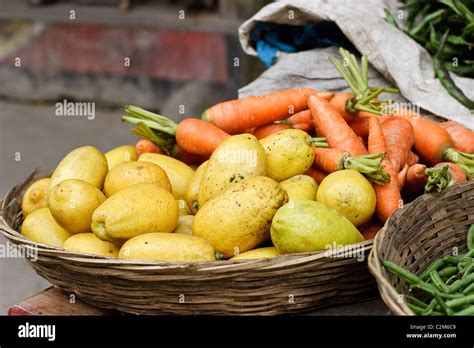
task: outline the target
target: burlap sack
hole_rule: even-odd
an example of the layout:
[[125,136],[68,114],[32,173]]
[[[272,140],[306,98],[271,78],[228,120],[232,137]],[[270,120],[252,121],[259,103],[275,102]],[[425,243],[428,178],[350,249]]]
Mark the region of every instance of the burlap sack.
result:
[[[251,55],[257,54],[250,40],[250,34],[257,21],[299,25],[317,21],[334,21],[360,53],[366,55],[373,69],[369,72],[372,85],[393,85],[399,88],[402,96],[412,103],[433,114],[457,121],[474,130],[474,117],[469,110],[449,95],[435,77],[430,56],[426,50],[404,33],[388,24],[384,18],[384,8],[390,8],[394,14],[397,5],[396,1],[384,0],[283,0],[269,4],[240,26],[239,31],[240,42],[245,52]],[[315,49],[281,56],[276,64],[266,71],[255,81],[239,90],[239,96],[258,95],[284,88],[311,87],[321,90],[346,90],[345,83],[327,59],[329,55],[338,56],[336,47],[323,49]],[[474,98],[474,80],[453,75],[453,79],[469,98]],[[395,97],[399,102],[404,98]]]

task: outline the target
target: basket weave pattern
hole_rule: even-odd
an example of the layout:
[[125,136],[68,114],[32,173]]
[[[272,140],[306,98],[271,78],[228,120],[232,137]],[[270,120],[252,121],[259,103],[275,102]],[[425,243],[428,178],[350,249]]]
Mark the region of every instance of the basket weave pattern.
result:
[[468,227],[474,223],[474,181],[469,181],[449,188],[438,194],[429,194],[421,196],[407,206],[397,211],[389,220],[381,231],[376,236],[373,249],[370,254],[368,262],[371,273],[375,276],[382,298],[392,312],[398,315],[414,315],[406,305],[399,294],[408,294],[408,287],[406,282],[386,271],[382,264],[381,260],[391,261],[415,274],[419,274],[435,259],[458,252],[463,254],[466,250],[466,235]]
[[[68,293],[75,294],[85,302],[104,308],[110,308],[134,314],[163,314],[186,315],[200,314],[213,315],[266,315],[293,314],[311,311],[325,306],[363,301],[376,296],[375,282],[368,270],[366,261],[362,262],[353,257],[330,257],[324,252],[318,252],[278,256],[270,259],[187,263],[171,263],[109,259],[90,255],[68,252],[60,248],[39,244],[27,239],[18,232],[22,223],[21,198],[27,186],[42,176],[36,171],[24,182],[14,187],[3,199],[0,220],[0,230],[11,242],[24,247],[34,247],[38,254],[37,261],[29,263],[38,274]],[[371,240],[344,248],[363,252],[365,261],[372,247]]]

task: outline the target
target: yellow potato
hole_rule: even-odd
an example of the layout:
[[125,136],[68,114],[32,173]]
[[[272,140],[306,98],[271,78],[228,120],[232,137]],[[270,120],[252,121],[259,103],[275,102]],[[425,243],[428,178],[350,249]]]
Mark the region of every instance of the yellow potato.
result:
[[198,203],[200,208],[209,200],[217,197],[225,191],[228,186],[242,181],[247,178],[265,175],[266,161],[265,151],[257,139],[252,134],[242,134],[229,137],[220,144],[213,153],[204,171],[198,194]]
[[124,145],[115,148],[105,153],[105,155],[108,165],[109,172],[115,166],[124,162],[132,161],[136,161],[138,157],[134,146],[128,145]]
[[375,212],[376,206],[376,193],[371,183],[359,172],[355,170],[347,169],[334,172],[325,177],[319,187],[316,200],[324,205],[337,211],[344,216],[356,226],[359,226],[369,221]]
[[192,235],[192,226],[194,218],[194,215],[183,215],[179,217],[179,220],[178,225],[174,231],[174,233]]
[[316,196],[318,188],[318,185],[315,180],[311,177],[307,175],[297,175],[285,180],[280,182],[280,186],[287,192],[290,200],[304,200],[306,199],[311,200],[316,200]]
[[120,248],[112,243],[105,241],[100,240],[94,233],[88,232],[90,233],[82,233],[76,234],[68,238],[64,243],[63,248],[68,251],[80,253],[91,254],[107,257],[117,258]]
[[102,189],[103,183],[108,170],[107,160],[103,154],[97,149],[91,146],[85,146],[77,148],[64,157],[53,172],[48,187],[48,192],[50,192],[52,188],[62,181],[69,179],[76,179],[83,180],[100,189]]
[[256,247],[269,238],[270,227],[273,216],[279,207],[286,203],[288,199],[287,193],[282,189],[278,183],[267,177],[260,176],[246,179],[229,187],[223,194],[209,201],[201,207],[195,216],[193,223],[193,235],[209,240],[216,250],[228,258],[243,253]]
[[267,176],[279,182],[299,174],[304,174],[312,165],[314,158],[314,150],[311,144],[311,138],[306,132],[296,129],[287,129],[270,135],[260,140],[265,150],[267,158]]
[[171,262],[215,261],[215,253],[213,248],[209,242],[201,238],[182,234],[154,233],[148,233],[133,238],[126,242],[122,247],[119,254],[119,259],[134,260],[147,260]]
[[172,157],[165,155],[154,153],[144,153],[138,157],[138,161],[151,162],[161,167],[166,173],[171,183],[172,191],[173,196],[177,199],[183,199],[186,193],[186,190],[189,182],[194,173],[194,170],[186,164]]
[[29,214],[35,210],[42,208],[48,207],[48,203],[47,194],[48,190],[49,178],[44,178],[34,182],[29,186],[24,195],[22,201],[22,208],[23,216],[25,217]]
[[231,258],[230,260],[244,260],[259,259],[275,257],[276,256],[281,255],[279,251],[274,247],[262,247],[245,252]]
[[203,175],[207,165],[208,161],[205,161],[198,167],[191,179],[188,185],[187,190],[185,196],[185,200],[192,214],[196,214],[198,210],[199,206],[198,201],[198,194]]
[[100,239],[112,242],[116,244],[122,244],[127,240],[141,234],[159,231],[168,233],[173,231],[176,227],[178,223],[178,206],[172,194],[153,183],[142,183],[130,187],[120,191],[111,196],[94,211],[92,218],[92,230]]
[[71,179],[62,181],[51,189],[48,199],[49,208],[54,219],[64,228],[71,233],[90,232],[92,220],[92,215],[95,209],[103,203],[106,199],[105,195],[97,188],[82,180]]
[[141,183],[154,183],[158,185],[162,188],[170,192],[171,192],[171,183],[165,171],[160,167],[154,163],[138,161],[129,161],[116,165],[107,175],[104,182],[104,192],[108,198],[115,193],[131,186]]
[[29,214],[25,219],[21,227],[21,233],[26,237],[35,242],[54,246],[58,247],[62,247],[64,242],[72,235],[62,227],[55,221],[48,208],[40,208]]

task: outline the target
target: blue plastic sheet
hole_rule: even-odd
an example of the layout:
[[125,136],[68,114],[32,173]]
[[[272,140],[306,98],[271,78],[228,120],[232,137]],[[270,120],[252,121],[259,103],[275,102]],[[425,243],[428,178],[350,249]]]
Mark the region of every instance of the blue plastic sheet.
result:
[[257,22],[251,33],[251,39],[256,49],[258,56],[267,68],[271,66],[275,60],[278,51],[289,53],[297,52],[314,48],[322,48],[336,45],[352,49],[352,45],[340,30],[335,23],[324,21],[323,22],[311,23],[301,26],[290,25],[265,22]]

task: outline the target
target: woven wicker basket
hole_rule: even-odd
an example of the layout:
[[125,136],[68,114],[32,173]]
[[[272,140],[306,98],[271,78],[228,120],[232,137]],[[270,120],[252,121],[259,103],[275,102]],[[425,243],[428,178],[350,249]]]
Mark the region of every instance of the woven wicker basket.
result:
[[[261,260],[184,263],[173,263],[134,261],[125,261],[69,252],[62,249],[32,242],[17,232],[22,224],[21,198],[27,186],[42,176],[36,171],[24,182],[14,187],[3,199],[0,220],[0,230],[12,242],[25,248],[34,248],[38,255],[36,262],[28,261],[38,274],[68,293],[73,293],[86,302],[100,307],[116,309],[125,312],[137,314],[164,314],[187,315],[197,314],[218,315],[271,315],[308,312],[325,306],[363,301],[375,297],[377,292],[374,280],[367,268],[367,263],[352,257],[340,257],[321,252],[287,255]],[[353,250],[357,253],[363,253],[365,261],[373,242],[368,241],[346,247],[345,251]]]
[[438,194],[429,194],[421,196],[410,204],[396,212],[377,235],[374,241],[374,246],[369,256],[368,262],[371,273],[375,276],[382,298],[392,312],[398,315],[414,315],[403,301],[401,294],[407,294],[408,287],[406,282],[386,271],[381,261],[391,261],[415,274],[419,274],[434,260],[443,256],[451,254],[455,251],[463,254],[466,250],[466,233],[469,226],[474,223],[474,181],[469,181],[449,188]]

